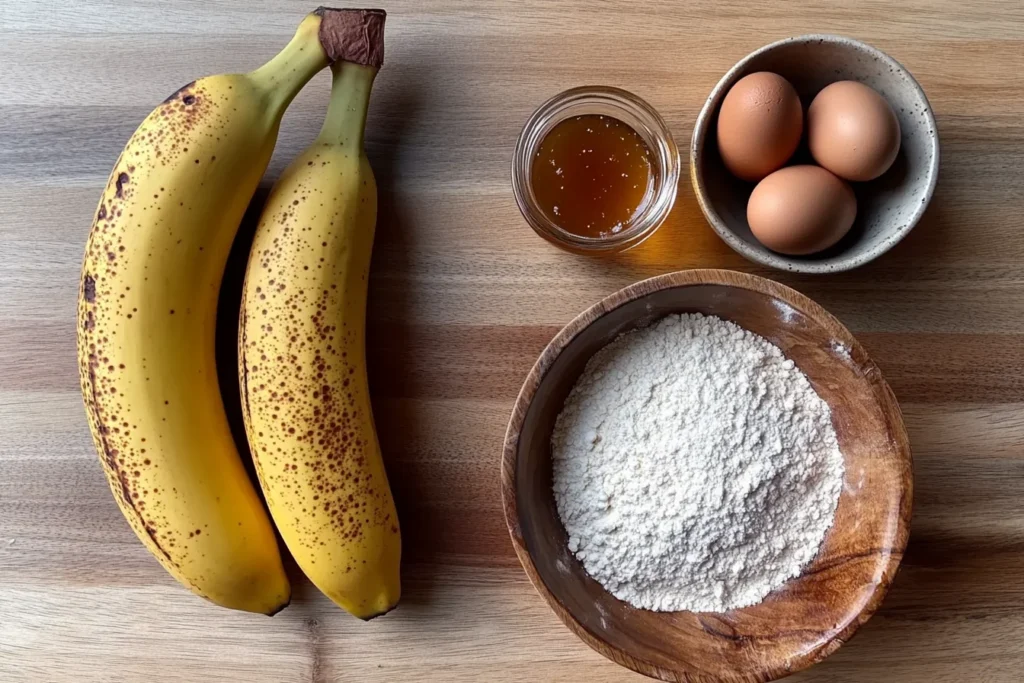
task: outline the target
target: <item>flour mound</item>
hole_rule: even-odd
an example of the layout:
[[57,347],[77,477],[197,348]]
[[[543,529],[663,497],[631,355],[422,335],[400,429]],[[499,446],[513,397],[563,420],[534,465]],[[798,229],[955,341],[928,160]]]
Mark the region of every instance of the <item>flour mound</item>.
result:
[[670,315],[650,327],[623,335],[594,355],[569,395],[552,435],[553,485],[557,508],[569,538],[569,547],[590,575],[616,597],[640,608],[662,611],[681,610],[719,612],[756,604],[799,572],[815,555],[831,525],[842,487],[844,466],[827,404],[815,393],[805,375],[770,342],[727,321],[698,314]]

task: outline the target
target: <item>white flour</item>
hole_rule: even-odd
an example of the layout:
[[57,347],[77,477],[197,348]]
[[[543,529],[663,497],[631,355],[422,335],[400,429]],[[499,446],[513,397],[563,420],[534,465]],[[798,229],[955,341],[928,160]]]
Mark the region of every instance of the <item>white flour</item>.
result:
[[729,322],[696,314],[667,317],[649,328],[625,334],[594,355],[569,396],[553,430],[553,485],[558,511],[569,537],[569,546],[591,576],[617,597],[639,608],[667,611],[682,610],[719,612],[759,603],[812,560],[833,520],[845,470],[827,405],[813,390],[804,374],[770,342]]

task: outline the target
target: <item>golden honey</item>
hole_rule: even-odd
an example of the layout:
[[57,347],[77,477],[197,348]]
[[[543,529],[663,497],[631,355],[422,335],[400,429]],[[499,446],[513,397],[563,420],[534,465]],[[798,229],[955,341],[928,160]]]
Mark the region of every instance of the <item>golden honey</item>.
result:
[[641,136],[632,128],[616,118],[604,115],[589,114],[570,117],[559,122],[546,134],[538,148],[532,163],[530,183],[538,206],[551,222],[568,232],[581,237],[601,238],[616,234],[628,228],[641,211],[654,180],[651,164],[651,153]]

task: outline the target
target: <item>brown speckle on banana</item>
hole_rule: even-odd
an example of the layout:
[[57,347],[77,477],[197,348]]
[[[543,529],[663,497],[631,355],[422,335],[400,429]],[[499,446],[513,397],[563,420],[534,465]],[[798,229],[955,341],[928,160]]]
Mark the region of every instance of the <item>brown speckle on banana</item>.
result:
[[185,85],[155,109],[135,131],[114,166],[96,210],[83,265],[77,323],[81,389],[96,448],[112,492],[127,521],[146,546],[177,579],[220,605],[271,614],[287,604],[289,591],[273,530],[234,446],[217,383],[214,353],[216,307],[221,275],[239,222],[270,158],[284,106],[305,82],[326,64],[326,57],[299,49],[317,45],[318,17],[310,16],[290,45],[274,60],[254,73],[210,77]]
[[376,211],[376,188],[360,140],[374,69],[347,64],[336,66],[331,106],[321,137],[286,169],[268,198],[254,238],[244,287],[239,342],[239,372],[246,429],[259,476],[278,529],[304,573],[331,599],[363,619],[385,612],[398,601],[400,545],[398,522],[374,427],[365,366],[366,276],[369,268]]

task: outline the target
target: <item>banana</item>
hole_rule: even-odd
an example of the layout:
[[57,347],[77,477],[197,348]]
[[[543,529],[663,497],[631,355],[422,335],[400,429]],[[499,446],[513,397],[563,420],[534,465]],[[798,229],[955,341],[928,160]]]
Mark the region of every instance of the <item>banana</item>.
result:
[[247,266],[240,317],[239,354],[240,385],[246,429],[261,484],[276,526],[299,566],[322,592],[355,616],[366,620],[390,610],[399,600],[400,531],[371,413],[365,364],[365,314],[368,276],[376,217],[376,183],[362,145],[371,86],[383,56],[384,12],[354,11],[338,32],[349,37],[339,61],[332,64],[333,82],[328,114],[318,139],[287,168],[271,191],[258,226]]
[[289,44],[269,62],[251,73],[210,76],[184,86],[155,109],[133,134],[116,163],[99,204],[86,247],[78,308],[78,348],[81,388],[95,445],[116,501],[136,534],[170,574],[197,594],[225,607],[271,615],[288,604],[290,592],[273,529],[233,442],[219,390],[214,355],[216,309],[220,284],[233,237],[272,154],[283,112],[301,87],[329,62],[318,36],[322,16],[308,15]]

